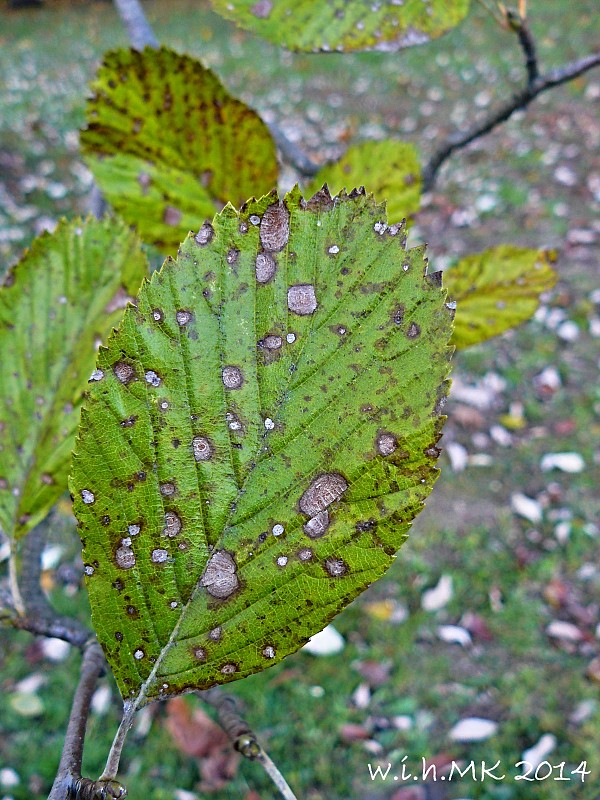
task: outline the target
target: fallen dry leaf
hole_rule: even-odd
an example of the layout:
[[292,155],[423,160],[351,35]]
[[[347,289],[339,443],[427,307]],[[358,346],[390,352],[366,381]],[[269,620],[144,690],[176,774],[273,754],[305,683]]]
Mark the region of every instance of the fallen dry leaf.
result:
[[240,758],[239,754],[234,751],[225,732],[200,708],[192,709],[184,697],[176,697],[167,702],[167,715],[165,724],[172,736],[176,746],[183,754],[198,758],[201,781],[198,787],[200,791],[211,791],[224,788],[236,774]]

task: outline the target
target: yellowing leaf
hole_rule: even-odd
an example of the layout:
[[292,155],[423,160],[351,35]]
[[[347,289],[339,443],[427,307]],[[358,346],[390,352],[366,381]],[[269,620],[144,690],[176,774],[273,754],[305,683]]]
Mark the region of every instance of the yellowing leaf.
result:
[[130,224],[136,226],[144,240],[163,248],[175,248],[190,230],[197,229],[200,221],[210,217],[228,201],[239,204],[249,196],[271,190],[277,182],[278,170],[275,147],[267,127],[253,110],[228,94],[215,75],[196,60],[164,48],[158,50],[116,50],[108,53],[91,88],[94,94],[87,107],[88,126],[81,134],[81,144],[95,178],[109,201]]
[[128,299],[136,293],[148,268],[137,238],[124,224],[113,219],[61,222],[55,232],[42,234],[7,277],[0,289],[0,485],[0,526],[8,537],[17,537],[26,533],[46,516],[65,489],[82,397],[95,364],[97,344],[120,319]]
[[469,0],[356,0],[346,0],[342,3],[319,0],[210,0],[215,10],[241,27],[291,50],[308,51],[338,51],[371,50],[390,52],[425,43],[460,23],[469,11]]
[[378,201],[385,201],[388,219],[393,222],[397,222],[417,212],[420,206],[421,186],[421,177],[418,151],[413,145],[399,141],[386,140],[378,142],[373,141],[351,146],[339,161],[322,168],[307,189],[307,194],[315,192],[326,182],[332,192],[336,193],[345,188],[349,190],[363,185],[373,193]]
[[554,286],[557,278],[555,271],[550,265],[555,259],[554,253],[535,250],[508,245],[501,245],[483,252],[466,257],[444,272],[444,283],[448,291],[449,299],[456,302],[456,316],[452,343],[460,349],[482,342],[522,323],[529,319],[538,307],[540,295]]
[[123,695],[136,707],[153,699],[230,681],[266,668],[300,647],[341,609],[388,568],[434,482],[447,381],[451,319],[438,277],[424,275],[423,248],[407,250],[400,226],[387,226],[381,206],[360,191],[334,198],[324,191],[305,202],[297,189],[280,199],[275,192],[236,211],[231,205],[182,244],[176,260],[169,260],[140,291],[137,308],[130,308],[97,362],[104,377],[93,385],[82,417],[71,482],[80,529],[94,625]]

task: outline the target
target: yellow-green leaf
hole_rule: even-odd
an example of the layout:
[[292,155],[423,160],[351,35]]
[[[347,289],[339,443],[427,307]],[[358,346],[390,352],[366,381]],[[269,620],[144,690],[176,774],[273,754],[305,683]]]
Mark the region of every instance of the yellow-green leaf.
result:
[[254,111],[228,93],[214,74],[197,60],[165,48],[155,50],[147,48],[143,51],[118,50],[107,53],[92,87],[93,95],[87,106],[87,128],[81,132],[81,143],[89,165],[108,200],[130,225],[135,225],[143,239],[162,248],[175,249],[190,230],[197,229],[199,222],[214,215],[228,200],[239,205],[249,196],[269,191],[277,184],[278,170],[275,146],[266,126]]
[[318,173],[306,190],[307,194],[315,193],[325,182],[333,193],[337,193],[343,188],[349,190],[364,185],[380,202],[385,200],[388,219],[394,223],[410,216],[418,211],[420,205],[421,187],[421,173],[418,152],[413,145],[399,141],[385,140],[380,142],[371,141],[351,146],[338,162],[324,166]]
[[481,253],[468,256],[444,272],[444,282],[450,299],[456,303],[455,327],[452,342],[459,349],[478,344],[526,321],[534,314],[539,304],[540,295],[554,286],[557,276],[551,265],[556,258],[552,251],[540,251],[508,245],[501,245]]
[[18,537],[26,533],[46,516],[52,506],[65,490],[82,398],[95,365],[97,345],[120,320],[126,303],[135,295],[147,270],[146,260],[136,236],[118,219],[62,221],[54,233],[40,236],[18,264],[8,273],[0,290],[0,485],[0,526],[8,537]]
[[288,49],[302,51],[341,51],[372,50],[390,52],[425,43],[459,24],[469,11],[469,0],[367,0],[224,0],[210,0],[216,11],[242,27]]
[[230,205],[181,246],[176,260],[168,260],[145,286],[97,361],[104,378],[93,386],[82,417],[71,482],[84,547],[83,554],[94,624],[123,696],[138,706],[154,698],[234,680],[272,665],[295,650],[388,568],[433,484],[447,383],[452,318],[437,274],[426,276],[422,248],[407,250],[401,225],[387,226],[382,206],[360,191],[334,198],[324,191],[306,202],[296,189],[281,199],[275,193],[248,203],[238,212]]

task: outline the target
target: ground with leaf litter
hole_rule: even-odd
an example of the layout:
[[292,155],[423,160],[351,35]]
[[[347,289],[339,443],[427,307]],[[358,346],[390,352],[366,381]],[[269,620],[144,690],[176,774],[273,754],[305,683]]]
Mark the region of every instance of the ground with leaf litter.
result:
[[[570,770],[586,759],[593,773],[582,786],[577,774],[570,783],[460,782],[438,796],[506,800],[536,798],[592,800],[597,796],[592,780],[600,774],[598,600],[598,442],[600,403],[597,374],[600,303],[597,260],[600,231],[594,226],[600,183],[597,122],[600,82],[597,72],[538,100],[531,110],[450,163],[410,232],[414,241],[427,240],[435,267],[500,242],[557,248],[560,281],[532,323],[498,341],[459,354],[443,443],[442,477],[391,573],[338,618],[322,649],[341,651],[339,656],[302,653],[231,688],[246,699],[249,718],[302,798],[410,798],[394,784],[370,780],[367,763],[430,760],[441,768],[452,758],[513,765],[528,748],[555,765],[565,760]],[[197,3],[145,4],[162,41],[206,59],[228,88],[304,144],[316,159],[339,154],[348,142],[395,132],[417,145],[432,147],[436,137],[468,120],[474,106],[480,116],[520,78],[521,55],[509,34],[501,34],[479,10],[456,32],[428,46],[400,54],[292,56],[227,27]],[[77,130],[83,119],[84,88],[102,51],[126,42],[109,6],[50,2],[43,12],[2,13],[2,128],[0,199],[2,256],[8,266],[33,236],[84,199],[91,177],[77,154]],[[2,685],[7,697],[0,738],[0,783],[5,796],[45,797],[53,775],[79,658],[55,642],[34,642],[25,634],[2,633]],[[219,744],[206,746],[206,722],[177,703],[144,709],[125,753],[123,776],[132,796],[185,800],[197,785],[216,787],[215,798],[272,797],[261,771],[226,757]],[[529,3],[544,62],[551,67],[593,48],[593,2],[580,3],[567,37],[563,2]],[[44,584],[62,611],[86,613],[71,519],[58,513],[52,520],[52,544],[45,553]],[[85,767],[90,774],[100,771],[118,714],[115,685],[105,680],[96,694]]]

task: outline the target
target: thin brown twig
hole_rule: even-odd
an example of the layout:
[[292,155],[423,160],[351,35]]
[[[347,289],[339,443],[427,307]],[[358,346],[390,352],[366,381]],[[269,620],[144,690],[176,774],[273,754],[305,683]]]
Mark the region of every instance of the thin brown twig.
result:
[[550,71],[538,77],[532,83],[528,83],[524,89],[489,115],[486,119],[470,128],[465,133],[456,133],[448,137],[430,158],[423,169],[423,191],[430,191],[433,187],[440,168],[451,155],[489,132],[499,125],[507,120],[517,111],[525,108],[540,94],[550,89],[573,80],[593,68],[600,65],[600,51]]

